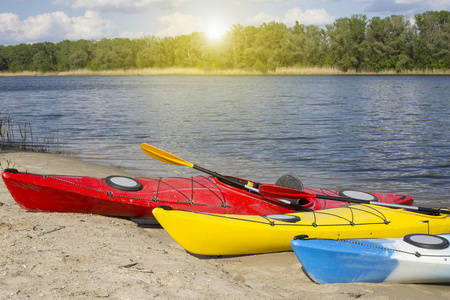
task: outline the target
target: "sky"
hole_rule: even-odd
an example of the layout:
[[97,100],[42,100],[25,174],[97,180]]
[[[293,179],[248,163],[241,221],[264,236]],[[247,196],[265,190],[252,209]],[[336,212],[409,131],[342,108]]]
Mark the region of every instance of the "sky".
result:
[[298,20],[301,24],[323,26],[333,23],[337,19],[363,13],[370,19],[375,16],[383,18],[396,14],[411,17],[418,13],[430,11],[450,10],[450,0],[220,0],[50,0],[0,0],[0,45],[16,45],[22,43],[51,42],[57,43],[63,40],[77,40],[81,39],[94,40],[119,37],[134,39],[149,35],[161,37],[185,35],[194,32],[204,32],[211,38],[219,38],[234,25],[256,26],[273,21],[282,22],[291,28]]

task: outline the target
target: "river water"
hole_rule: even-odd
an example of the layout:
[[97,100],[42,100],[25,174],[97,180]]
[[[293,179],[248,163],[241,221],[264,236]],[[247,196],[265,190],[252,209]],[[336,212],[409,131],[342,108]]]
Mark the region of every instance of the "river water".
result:
[[[127,76],[118,77],[0,77],[0,108],[2,116],[11,115],[14,124],[22,128],[27,124],[31,127],[33,135],[42,141],[45,137],[56,134],[65,151],[82,159],[106,165],[119,166],[140,176],[190,176],[200,172],[187,167],[169,165],[146,156],[139,147],[142,142],[151,144],[195,164],[220,173],[263,182],[275,182],[281,175],[292,174],[300,178],[306,186],[335,189],[354,188],[366,191],[405,193],[412,195],[418,203],[450,205],[450,77],[439,76]],[[19,130],[15,129],[15,140],[20,140]]]

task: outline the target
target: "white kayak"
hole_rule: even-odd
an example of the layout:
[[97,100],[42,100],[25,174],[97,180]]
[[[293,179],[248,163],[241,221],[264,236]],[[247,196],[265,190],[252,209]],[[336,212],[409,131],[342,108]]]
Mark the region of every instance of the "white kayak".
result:
[[450,234],[435,235],[419,234],[410,234],[402,238],[364,239],[333,240],[321,239],[309,239],[305,236],[298,236],[291,241],[291,245],[305,272],[313,282],[324,284],[335,283],[351,283],[356,282],[383,283],[435,283],[450,282],[450,249],[449,244]]

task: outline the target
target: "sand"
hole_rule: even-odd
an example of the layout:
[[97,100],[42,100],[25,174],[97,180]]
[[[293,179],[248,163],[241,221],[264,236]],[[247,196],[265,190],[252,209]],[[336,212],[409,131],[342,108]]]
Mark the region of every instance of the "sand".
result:
[[[180,246],[154,221],[125,219],[85,214],[29,212],[22,209],[16,204],[1,180],[0,189],[0,299],[150,299],[155,298],[168,299],[179,298],[202,299],[404,299],[450,299],[450,285],[440,284],[349,284],[319,285],[314,283],[302,272],[300,264],[292,252],[230,257],[199,257],[188,253]],[[1,168],[13,167],[20,171],[47,174],[83,175],[102,177],[115,174],[132,175],[123,170],[90,163],[65,156],[47,154],[7,152],[2,151],[0,155]]]

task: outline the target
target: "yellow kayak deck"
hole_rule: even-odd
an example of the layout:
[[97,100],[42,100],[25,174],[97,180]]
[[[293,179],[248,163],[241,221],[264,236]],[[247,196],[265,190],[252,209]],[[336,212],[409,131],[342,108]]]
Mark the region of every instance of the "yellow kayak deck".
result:
[[399,209],[363,204],[354,205],[309,212],[301,212],[282,215],[263,216],[259,215],[231,215],[200,213],[162,208],[154,208],[153,214],[166,231],[185,249],[192,253],[203,255],[237,255],[291,251],[290,242],[296,235],[307,235],[311,238],[342,239],[357,238],[398,238],[413,233],[436,234],[450,233],[450,219],[448,214],[430,215]]

